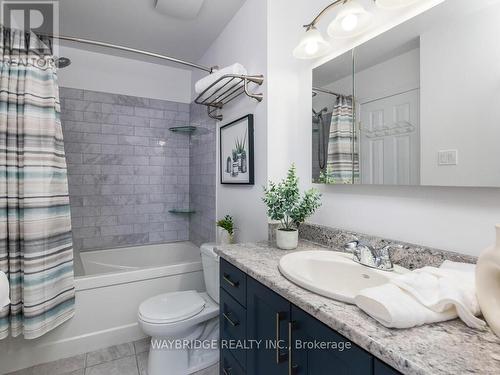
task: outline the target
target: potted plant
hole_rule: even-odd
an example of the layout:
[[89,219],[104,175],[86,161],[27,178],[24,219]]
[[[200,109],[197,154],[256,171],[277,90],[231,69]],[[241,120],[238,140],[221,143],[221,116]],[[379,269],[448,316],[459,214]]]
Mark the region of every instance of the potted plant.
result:
[[224,215],[226,216],[222,219],[218,220],[216,224],[219,229],[219,240],[221,244],[230,244],[234,243],[234,229],[235,231],[234,222],[232,216],[228,215]]
[[245,136],[241,141],[238,137],[235,141],[235,144],[236,160],[238,163],[238,171],[244,173],[246,172],[246,153],[245,149],[246,139],[246,133]]
[[273,220],[279,220],[281,224],[276,231],[276,241],[278,248],[286,250],[296,249],[298,242],[298,228],[321,204],[320,200],[321,194],[315,189],[306,190],[301,196],[298,186],[298,180],[295,167],[293,163],[289,170],[286,178],[277,184],[271,181],[269,183],[269,187],[265,187],[263,200],[267,207],[267,213],[269,218]]

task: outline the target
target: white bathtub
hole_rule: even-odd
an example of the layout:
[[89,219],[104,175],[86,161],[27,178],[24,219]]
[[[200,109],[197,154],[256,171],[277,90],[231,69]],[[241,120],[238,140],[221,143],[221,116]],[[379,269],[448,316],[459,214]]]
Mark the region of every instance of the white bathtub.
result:
[[162,293],[181,290],[205,290],[199,248],[189,242],[178,242],[166,244],[150,245],[85,252],[81,252],[81,264],[85,275],[75,278],[76,294],[76,312],[73,318],[51,332],[36,340],[8,339],[0,341],[0,373],[5,373],[33,365],[79,354],[117,344],[137,340],[145,336],[138,326],[136,317],[138,306],[144,299]]

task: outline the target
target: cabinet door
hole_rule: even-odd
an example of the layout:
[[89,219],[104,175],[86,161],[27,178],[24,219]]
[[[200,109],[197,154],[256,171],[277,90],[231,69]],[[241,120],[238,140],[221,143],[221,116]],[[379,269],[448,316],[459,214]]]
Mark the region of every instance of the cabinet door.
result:
[[292,339],[292,354],[291,363],[294,375],[323,375],[327,374],[336,375],[371,375],[373,371],[373,359],[371,355],[302,310],[292,305],[291,309]]
[[286,300],[266,287],[249,277],[247,279],[247,340],[255,340],[252,349],[247,351],[247,374],[261,375],[268,374],[278,375],[288,373],[288,353],[287,349],[288,341],[288,334],[287,327],[290,316],[290,303]]

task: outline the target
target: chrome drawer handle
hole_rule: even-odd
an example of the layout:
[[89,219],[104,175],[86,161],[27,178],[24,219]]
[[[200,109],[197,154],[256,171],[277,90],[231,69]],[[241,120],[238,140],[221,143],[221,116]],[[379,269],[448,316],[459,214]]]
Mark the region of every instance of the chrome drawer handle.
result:
[[224,273],[223,275],[223,279],[230,285],[235,288],[239,286],[239,282],[234,282],[231,280],[230,279],[228,274]]
[[224,366],[222,370],[224,375],[230,375],[230,374],[232,370],[232,368],[230,367],[226,368]]
[[276,364],[280,364],[282,361],[286,359],[286,354],[284,354],[280,353],[280,340],[281,342],[280,335],[280,322],[282,319],[285,313],[280,312],[276,312],[276,322],[275,320],[276,327],[276,356]]
[[292,337],[292,331],[294,327],[295,323],[295,321],[290,321],[288,324],[288,375],[295,375],[297,368],[298,370],[298,365],[294,365],[292,361],[292,342],[293,344]]
[[223,313],[223,317],[234,327],[238,326],[239,325],[239,321],[234,321],[225,313]]

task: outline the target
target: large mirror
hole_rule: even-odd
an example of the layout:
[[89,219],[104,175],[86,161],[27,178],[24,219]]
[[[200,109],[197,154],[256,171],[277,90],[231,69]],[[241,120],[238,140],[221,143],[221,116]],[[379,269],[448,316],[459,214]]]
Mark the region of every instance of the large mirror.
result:
[[352,51],[313,69],[312,109],[312,178],[315,183],[495,187],[500,185],[500,0],[449,0],[371,40]]

